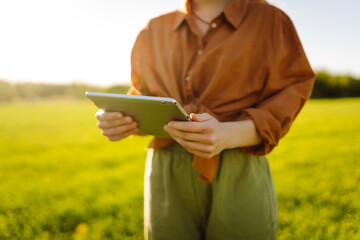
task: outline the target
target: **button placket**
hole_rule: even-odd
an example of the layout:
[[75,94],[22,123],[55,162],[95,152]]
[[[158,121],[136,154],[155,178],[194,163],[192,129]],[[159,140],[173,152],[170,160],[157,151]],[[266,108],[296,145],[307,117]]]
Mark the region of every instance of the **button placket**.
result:
[[197,50],[194,51],[193,59],[192,59],[191,63],[188,68],[188,70],[184,78],[186,93],[186,101],[189,101],[194,98],[193,83],[193,79],[192,78],[194,67],[196,67],[198,61],[201,55],[203,55],[204,49],[204,45],[203,40],[199,38],[198,41]]
[[[185,78],[185,86],[187,94],[187,98],[186,96],[187,100],[188,100],[193,98],[193,94],[192,85],[190,81],[191,79],[189,75],[187,75]],[[187,73],[189,74],[191,73]]]

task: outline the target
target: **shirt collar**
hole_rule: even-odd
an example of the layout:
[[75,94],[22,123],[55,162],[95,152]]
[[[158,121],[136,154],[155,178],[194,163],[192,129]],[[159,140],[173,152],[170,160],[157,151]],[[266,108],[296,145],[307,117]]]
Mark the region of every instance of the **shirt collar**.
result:
[[225,8],[223,11],[224,14],[229,23],[235,28],[237,28],[239,27],[247,12],[249,3],[252,0],[232,0]]
[[[238,28],[246,14],[249,3],[252,0],[233,0],[224,8],[223,13],[227,20],[234,28]],[[178,29],[183,22],[187,19],[189,12],[191,12],[191,0],[186,0],[186,1],[183,8],[181,8],[177,11],[177,15],[175,19],[174,26],[174,31]]]
[[186,19],[189,12],[191,8],[191,4],[190,1],[192,0],[186,0],[184,6],[177,11],[177,15],[175,19],[174,26],[174,31],[178,29],[180,26],[185,20]]

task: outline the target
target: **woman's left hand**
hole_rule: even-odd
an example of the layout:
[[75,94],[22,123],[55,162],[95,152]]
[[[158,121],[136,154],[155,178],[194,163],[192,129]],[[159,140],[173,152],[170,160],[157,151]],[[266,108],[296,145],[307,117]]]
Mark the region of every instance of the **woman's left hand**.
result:
[[191,153],[199,157],[206,158],[210,158],[218,154],[226,148],[226,141],[227,137],[225,132],[224,125],[215,118],[207,113],[201,114],[191,114],[190,117],[193,121],[189,122],[179,121],[172,121],[164,126],[164,130],[168,132],[174,140],[184,147]]

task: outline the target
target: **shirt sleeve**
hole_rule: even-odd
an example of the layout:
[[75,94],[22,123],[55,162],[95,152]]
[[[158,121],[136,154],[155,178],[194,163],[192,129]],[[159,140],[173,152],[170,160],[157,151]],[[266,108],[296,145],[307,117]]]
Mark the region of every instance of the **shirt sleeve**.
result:
[[242,148],[245,153],[249,153],[255,155],[264,155],[272,151],[282,137],[288,132],[291,125],[297,115],[311,94],[315,75],[308,61],[294,26],[290,19],[286,14],[281,12],[280,19],[275,25],[272,38],[268,77],[265,82],[261,95],[256,105],[242,111],[241,119],[251,118],[254,122],[257,132],[263,140],[262,144],[255,146]]
[[142,53],[145,51],[145,44],[144,44],[146,36],[147,31],[147,27],[141,31],[138,35],[131,52],[131,82],[129,90],[128,90],[127,94],[132,95],[142,95],[141,90],[143,82],[141,71],[143,62],[141,58],[144,57]]

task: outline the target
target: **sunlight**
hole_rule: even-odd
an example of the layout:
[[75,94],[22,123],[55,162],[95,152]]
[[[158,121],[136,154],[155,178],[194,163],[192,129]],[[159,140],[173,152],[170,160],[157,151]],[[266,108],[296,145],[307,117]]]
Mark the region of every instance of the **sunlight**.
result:
[[[127,1],[126,3],[115,0],[94,1],[78,0],[49,1],[43,0],[13,0],[11,1],[0,1],[0,32],[2,36],[0,40],[0,78],[12,81],[28,81],[62,83],[75,82],[84,82],[99,85],[109,85],[130,82],[130,53],[137,35],[150,19],[161,14],[177,9],[183,5],[184,0]],[[356,60],[360,52],[360,42],[359,26],[360,18],[355,9],[360,6],[360,2],[348,2],[340,3],[320,1],[315,2],[308,0],[298,2],[282,0],[268,0],[268,2],[284,10],[294,22],[310,61],[315,70],[320,69],[326,69],[335,73],[350,73],[356,75],[360,75]]]

